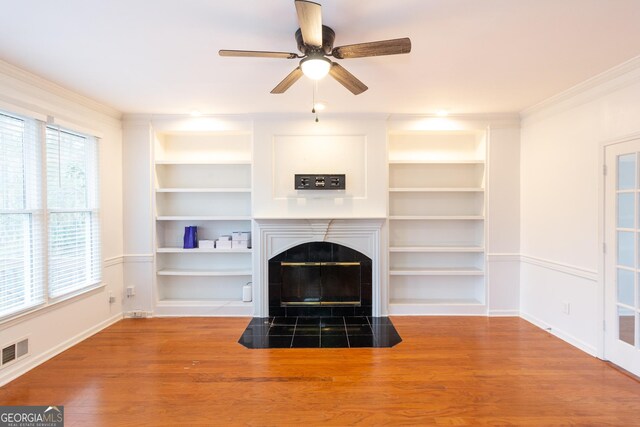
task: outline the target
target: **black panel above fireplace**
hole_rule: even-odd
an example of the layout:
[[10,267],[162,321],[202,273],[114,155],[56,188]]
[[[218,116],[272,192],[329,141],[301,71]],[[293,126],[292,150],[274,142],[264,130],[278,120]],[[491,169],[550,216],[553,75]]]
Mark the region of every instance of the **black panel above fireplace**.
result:
[[342,245],[326,242],[310,242],[295,247],[273,257],[269,262],[269,316],[307,316],[314,317],[337,316],[370,316],[372,311],[372,261],[366,255]]
[[342,190],[346,189],[346,178],[345,174],[323,174],[319,175],[315,174],[295,174],[294,181],[294,186],[296,190]]

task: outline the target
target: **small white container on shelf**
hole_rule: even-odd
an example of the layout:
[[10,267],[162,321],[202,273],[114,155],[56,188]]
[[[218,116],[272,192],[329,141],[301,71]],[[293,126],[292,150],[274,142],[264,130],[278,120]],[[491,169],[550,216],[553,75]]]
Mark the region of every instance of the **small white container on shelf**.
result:
[[199,240],[199,246],[197,246],[201,249],[214,249],[215,247],[215,241],[211,240]]
[[250,246],[250,241],[246,240],[235,240],[233,241],[232,242],[232,249],[248,249]]
[[219,239],[217,240],[216,241],[216,249],[232,249],[232,241],[230,240],[225,240]]
[[243,232],[235,231],[237,232],[232,232],[232,240],[237,241],[235,240],[242,241],[250,241],[251,239],[251,232]]

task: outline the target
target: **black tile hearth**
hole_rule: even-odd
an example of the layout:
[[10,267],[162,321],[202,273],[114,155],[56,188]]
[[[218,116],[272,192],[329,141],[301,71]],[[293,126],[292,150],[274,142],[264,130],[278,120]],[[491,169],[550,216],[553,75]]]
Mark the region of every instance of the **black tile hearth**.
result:
[[350,316],[346,317],[334,316],[336,317],[282,317],[256,318],[252,319],[238,342],[249,349],[281,348],[337,348],[392,347],[402,341],[390,319],[383,317]]

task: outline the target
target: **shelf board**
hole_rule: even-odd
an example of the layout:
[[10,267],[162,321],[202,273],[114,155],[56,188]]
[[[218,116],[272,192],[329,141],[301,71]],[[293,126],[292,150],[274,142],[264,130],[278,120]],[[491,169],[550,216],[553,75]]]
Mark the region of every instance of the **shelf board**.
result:
[[455,298],[457,299],[449,298],[435,298],[431,299],[390,299],[390,305],[413,305],[436,306],[452,305],[461,306],[483,306],[485,305],[475,298]]
[[477,246],[391,246],[389,248],[389,252],[402,253],[437,253],[460,252],[471,252],[480,253],[484,252],[484,248]]
[[396,268],[398,269],[391,268],[389,272],[391,276],[483,276],[484,272],[480,269],[474,268]]
[[487,314],[487,306],[475,298],[443,298],[421,299],[395,299],[391,298],[388,311],[390,315],[447,315],[451,316],[462,315],[478,315],[483,316]]
[[252,276],[252,270],[202,270],[182,269],[165,269],[157,271],[157,275],[166,276],[205,276],[220,277],[243,276]]
[[158,193],[251,193],[251,188],[217,188],[211,187],[213,188],[157,188],[156,191]]
[[158,221],[243,221],[250,220],[253,218],[250,216],[159,216],[155,219]]
[[389,220],[413,221],[414,220],[484,220],[484,216],[480,215],[440,215],[436,216],[426,215],[392,215],[394,216],[389,216]]
[[225,306],[244,307],[250,307],[254,304],[251,302],[244,302],[241,300],[210,299],[195,300],[168,299],[157,301],[156,305],[164,307],[217,307]]
[[178,247],[164,247],[160,248],[157,248],[156,252],[159,253],[251,253],[253,249],[218,249],[200,248],[186,249]]
[[478,187],[444,187],[440,188],[418,187],[413,188],[411,187],[407,187],[403,188],[389,188],[389,192],[407,192],[411,193],[416,192],[484,192],[484,188]]
[[195,159],[189,159],[187,160],[156,160],[155,163],[157,165],[213,165],[211,166],[220,165],[251,165],[251,160],[217,160]]
[[430,159],[421,160],[405,159],[407,160],[399,159],[394,160],[389,160],[389,164],[452,164],[484,164],[486,161],[479,159],[454,159],[428,160]]

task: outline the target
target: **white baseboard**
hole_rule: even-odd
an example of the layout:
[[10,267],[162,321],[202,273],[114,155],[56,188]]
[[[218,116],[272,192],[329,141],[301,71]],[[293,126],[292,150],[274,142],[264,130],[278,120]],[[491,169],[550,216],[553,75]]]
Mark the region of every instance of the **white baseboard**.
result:
[[557,328],[556,328],[529,314],[524,312],[520,312],[520,317],[538,327],[544,330],[570,344],[596,358],[598,353],[596,348],[576,338],[570,334]]
[[0,386],[3,386],[36,367],[52,358],[89,337],[117,322],[123,318],[122,313],[119,313],[98,324],[54,347],[42,354],[36,357],[28,357],[8,369],[0,374]]
[[491,317],[520,317],[520,311],[516,309],[513,309],[509,310],[489,310],[488,312],[488,316]]

